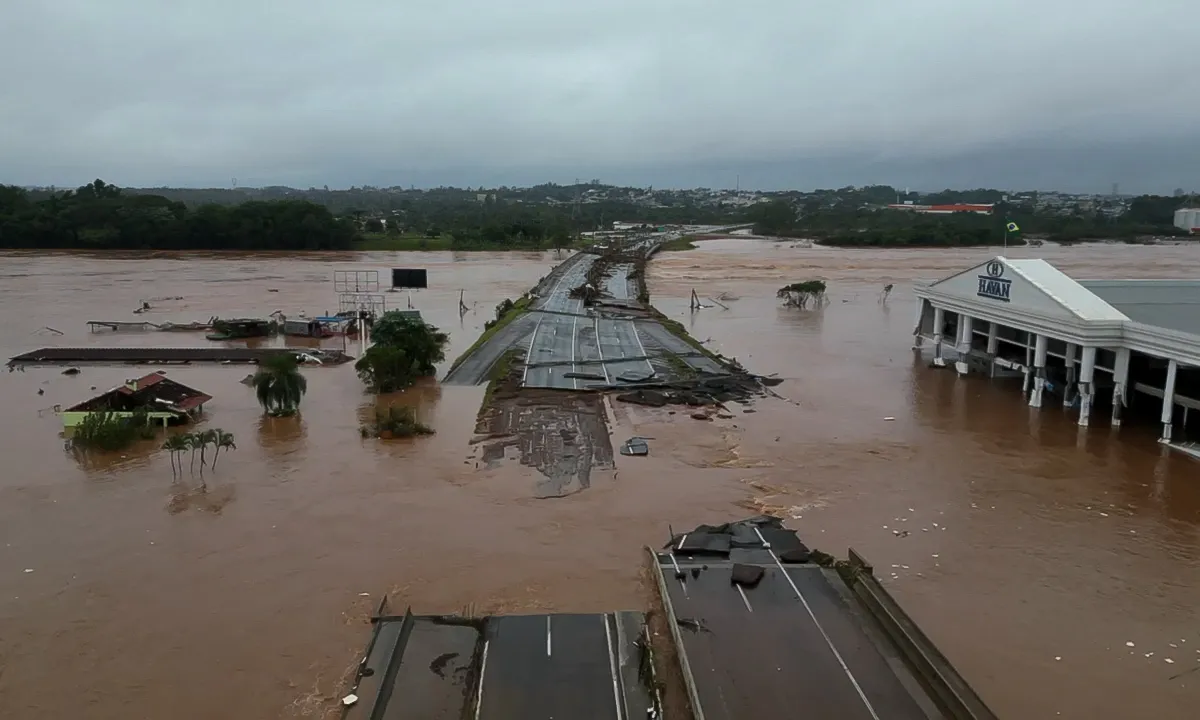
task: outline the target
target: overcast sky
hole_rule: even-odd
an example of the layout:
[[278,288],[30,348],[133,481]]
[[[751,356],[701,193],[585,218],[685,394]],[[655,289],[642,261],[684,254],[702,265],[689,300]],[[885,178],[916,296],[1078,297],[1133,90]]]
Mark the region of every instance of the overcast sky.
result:
[[968,185],[1107,190],[1114,181],[1130,192],[1200,188],[1200,74],[1196,67],[1199,0],[293,0],[0,0],[0,183],[75,185],[97,177],[125,186],[290,184],[295,186],[527,184],[584,178],[631,184],[733,186],[770,188],[882,183],[929,188]]

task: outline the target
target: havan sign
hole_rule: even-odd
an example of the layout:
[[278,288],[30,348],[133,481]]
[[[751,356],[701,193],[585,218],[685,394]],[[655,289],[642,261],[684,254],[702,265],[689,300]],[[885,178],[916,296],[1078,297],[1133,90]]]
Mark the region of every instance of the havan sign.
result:
[[994,261],[987,264],[986,269],[986,275],[978,276],[977,296],[983,297],[1006,302],[1010,302],[1011,280],[1003,277],[1005,268],[1002,262]]

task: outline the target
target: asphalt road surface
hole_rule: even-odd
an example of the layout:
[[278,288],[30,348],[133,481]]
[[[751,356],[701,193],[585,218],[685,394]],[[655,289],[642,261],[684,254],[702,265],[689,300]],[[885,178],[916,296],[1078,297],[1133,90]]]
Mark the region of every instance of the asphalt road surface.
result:
[[[445,378],[446,383],[478,384],[485,381],[492,366],[510,348],[522,348],[526,357],[521,381],[524,387],[576,390],[602,385],[618,384],[620,377],[628,381],[649,378],[666,379],[678,370],[678,363],[665,358],[674,354],[697,370],[716,373],[723,370],[715,361],[696,353],[696,349],[653,320],[631,320],[611,311],[603,313],[584,307],[583,299],[570,297],[571,290],[585,282],[588,271],[598,258],[593,254],[577,253],[569,258],[551,273],[539,288],[540,295],[529,312],[503,329],[454,368]],[[635,284],[629,280],[630,265],[615,265],[603,282],[603,292],[615,300],[634,300]],[[644,248],[675,237],[669,233],[644,239],[634,246]]]
[[[530,338],[523,381],[524,386],[564,389],[582,389],[594,384],[611,384],[623,373],[631,377],[647,377],[655,372],[633,321],[603,317],[584,307],[583,300],[570,297],[570,291],[583,283],[596,257],[583,254],[564,272],[534,307],[543,310]],[[616,299],[630,299],[629,266],[617,266],[605,283],[605,290]],[[594,379],[567,376],[575,373],[596,375]]]
[[617,612],[601,614],[512,615],[468,621],[427,617],[389,618],[381,621],[365,667],[372,672],[362,677],[356,693],[361,700],[346,714],[352,720],[372,718],[383,720],[459,720],[468,716],[480,720],[629,720],[655,716],[653,701],[639,677],[641,650],[638,643],[644,632],[644,617],[639,613]]
[[[564,389],[585,389],[590,386],[616,384],[621,376],[630,380],[671,373],[671,366],[660,359],[656,365],[649,356],[661,356],[665,353],[692,353],[695,349],[654,322],[605,316],[584,307],[583,300],[570,298],[570,291],[585,281],[588,270],[596,260],[596,256],[586,255],[577,259],[558,279],[535,307],[543,311],[529,340],[523,386]],[[616,300],[633,300],[633,285],[629,280],[630,265],[616,265],[604,282],[604,292]],[[706,358],[695,358],[696,368],[719,373],[719,365]],[[644,248],[668,238],[645,239],[636,246]],[[645,332],[651,332],[654,339],[648,351]],[[596,376],[592,378],[569,377],[570,373]]]
[[907,688],[916,681],[903,682],[891,663],[865,632],[819,568],[811,565],[782,568],[773,563],[760,564],[765,573],[757,586],[746,588],[730,583],[730,562],[712,562],[712,558],[676,559],[686,578],[678,579],[665,553],[660,555],[660,566],[674,613],[680,624],[683,646],[705,720],[777,717],[791,710],[795,717],[840,718],[847,720],[926,720],[929,716]]

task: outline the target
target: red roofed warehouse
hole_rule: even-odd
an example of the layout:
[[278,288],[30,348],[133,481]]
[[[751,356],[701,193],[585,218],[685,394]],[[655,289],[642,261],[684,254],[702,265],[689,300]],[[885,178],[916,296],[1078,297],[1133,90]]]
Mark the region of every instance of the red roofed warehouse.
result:
[[994,204],[957,204],[935,205],[919,205],[906,203],[904,204],[888,204],[888,209],[903,210],[926,214],[952,214],[958,212],[964,212],[989,215],[993,213]]

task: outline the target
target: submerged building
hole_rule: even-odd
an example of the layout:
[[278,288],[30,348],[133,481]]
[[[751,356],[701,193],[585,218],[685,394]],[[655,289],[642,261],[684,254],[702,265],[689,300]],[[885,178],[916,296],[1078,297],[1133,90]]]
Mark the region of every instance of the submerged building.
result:
[[164,372],[160,371],[135,379],[130,379],[123,384],[91,399],[65,409],[58,409],[65,428],[76,427],[88,416],[94,413],[110,413],[118,417],[131,417],[144,412],[149,420],[165,425],[189,422],[197,418],[203,411],[203,407],[213,397],[167,378]]
[[995,258],[939,281],[918,285],[914,346],[932,348],[934,365],[953,364],[961,375],[974,371],[1021,378],[1031,407],[1042,407],[1049,395],[1076,411],[1080,426],[1090,425],[1102,411],[1116,428],[1128,411],[1161,423],[1161,441],[1195,452],[1200,436],[1200,424],[1190,412],[1200,415],[1200,280],[1075,280],[1044,260]]

